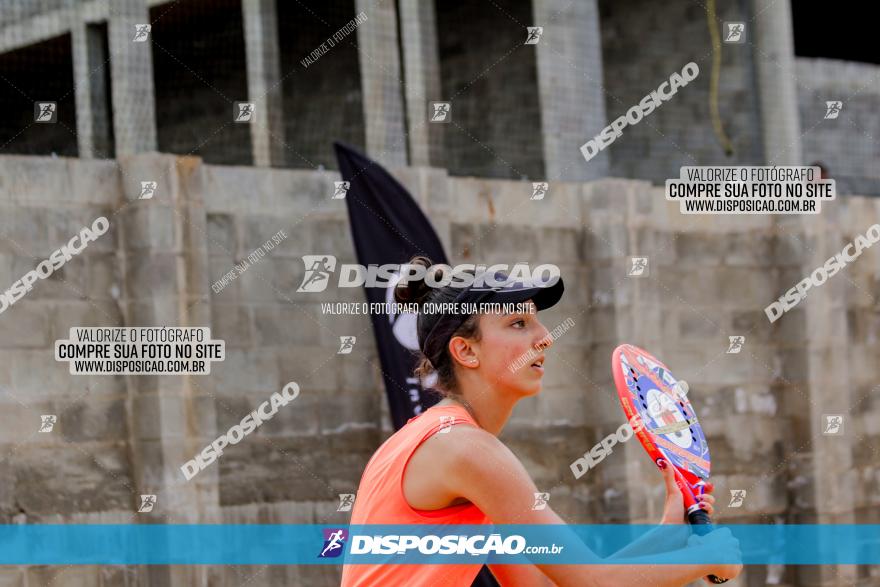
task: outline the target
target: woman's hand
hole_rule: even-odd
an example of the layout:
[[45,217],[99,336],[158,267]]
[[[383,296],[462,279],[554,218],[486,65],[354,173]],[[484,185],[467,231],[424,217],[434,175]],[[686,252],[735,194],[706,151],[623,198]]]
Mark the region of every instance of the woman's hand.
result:
[[[686,523],[686,518],[682,494],[675,480],[675,472],[672,466],[666,461],[661,459],[658,463],[664,478],[666,489],[666,497],[663,516],[660,524],[681,524]],[[709,485],[707,488],[707,493],[695,496],[700,507],[706,511],[710,517],[714,514],[714,506],[715,498],[710,494],[713,488]]]

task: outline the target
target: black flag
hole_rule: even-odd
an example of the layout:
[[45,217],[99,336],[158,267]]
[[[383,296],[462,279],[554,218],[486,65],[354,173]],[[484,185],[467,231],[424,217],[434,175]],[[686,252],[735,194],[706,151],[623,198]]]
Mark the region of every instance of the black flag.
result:
[[[434,263],[448,263],[443,248],[432,226],[408,191],[381,166],[349,146],[336,142],[334,147],[343,181],[349,182],[345,197],[358,262],[363,265],[404,264],[417,255],[427,256]],[[394,315],[370,313],[380,358],[386,391],[395,428],[399,429],[411,418],[434,404],[439,398],[435,393],[426,393],[413,373],[416,361],[414,352],[418,348],[415,327],[415,314]],[[393,302],[393,288],[374,288],[365,288],[369,303]]]
[[[442,245],[432,226],[408,191],[381,166],[350,146],[335,142],[334,146],[343,182],[349,182],[337,187],[344,191],[357,258],[361,265],[404,264],[417,255],[427,256],[434,263],[448,264]],[[413,373],[416,361],[414,351],[418,349],[414,314],[392,315],[370,313],[379,352],[386,392],[395,429],[401,428],[409,418],[420,413],[438,401],[440,397],[435,393],[427,393]],[[391,295],[393,288],[365,288],[369,303],[393,302]],[[499,587],[497,582],[484,564],[471,587]]]

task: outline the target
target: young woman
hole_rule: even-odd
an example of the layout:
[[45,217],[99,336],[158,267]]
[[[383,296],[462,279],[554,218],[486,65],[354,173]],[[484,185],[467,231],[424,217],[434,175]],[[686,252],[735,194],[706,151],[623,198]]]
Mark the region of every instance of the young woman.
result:
[[[489,313],[468,315],[444,313],[419,313],[417,328],[421,353],[419,375],[435,374],[443,400],[410,421],[381,445],[368,463],[358,489],[350,524],[566,524],[549,506],[541,510],[532,509],[538,489],[517,457],[497,438],[518,400],[540,393],[546,350],[552,343],[547,328],[537,319],[536,312],[554,305],[563,293],[562,280],[545,287],[523,282],[500,288],[429,288],[424,281],[410,282],[394,291],[397,302],[425,304],[454,302],[475,303],[521,303],[528,311],[513,314]],[[742,565],[540,565],[489,565],[492,572],[503,587],[610,585],[678,586],[710,574],[729,579],[738,575]],[[343,565],[342,587],[373,587],[470,586],[482,564],[464,565]],[[682,524],[685,519],[684,506],[670,466],[663,469],[666,490],[666,500],[662,524]],[[704,494],[701,505],[712,514],[714,497]],[[720,543],[724,549],[737,549],[736,541],[730,538]],[[430,260],[418,256],[410,262],[431,267]],[[435,273],[434,282],[442,281],[443,275]]]

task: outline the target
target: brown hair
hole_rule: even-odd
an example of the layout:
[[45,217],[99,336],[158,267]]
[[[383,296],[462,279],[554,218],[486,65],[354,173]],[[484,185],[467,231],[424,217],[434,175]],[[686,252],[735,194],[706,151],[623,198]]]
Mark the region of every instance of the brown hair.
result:
[[[463,289],[449,285],[439,288],[429,286],[424,279],[409,279],[406,284],[399,284],[395,289],[394,298],[397,303],[418,304],[417,332],[420,348],[424,348],[424,341],[429,333],[438,328],[434,335],[440,337],[444,342],[441,351],[431,358],[420,351],[418,364],[414,373],[421,378],[436,372],[438,379],[438,390],[443,396],[459,393],[454,368],[454,361],[448,352],[448,341],[455,336],[480,340],[479,315],[471,314],[459,327],[449,327],[444,332],[444,327],[449,321],[440,323],[445,315],[438,313],[426,313],[421,310],[429,303],[452,303]],[[432,267],[433,263],[427,257],[415,256],[408,263],[412,265],[422,265],[430,270],[435,283],[441,281],[451,268],[442,266]]]

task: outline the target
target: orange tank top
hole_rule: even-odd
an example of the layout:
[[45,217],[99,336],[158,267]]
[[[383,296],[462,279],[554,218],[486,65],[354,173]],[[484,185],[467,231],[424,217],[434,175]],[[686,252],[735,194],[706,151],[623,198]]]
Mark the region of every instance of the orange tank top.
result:
[[[405,499],[403,491],[403,473],[412,455],[421,444],[439,430],[442,424],[478,426],[464,407],[454,406],[433,406],[408,422],[382,444],[367,464],[359,485],[351,518],[351,524],[444,524],[455,525],[492,523],[479,508],[470,503],[430,511],[413,509]],[[435,565],[393,565],[349,564],[343,566],[341,587],[386,587],[470,586],[481,568],[482,563],[462,565],[441,564]],[[453,421],[441,421],[442,416],[452,417]]]

